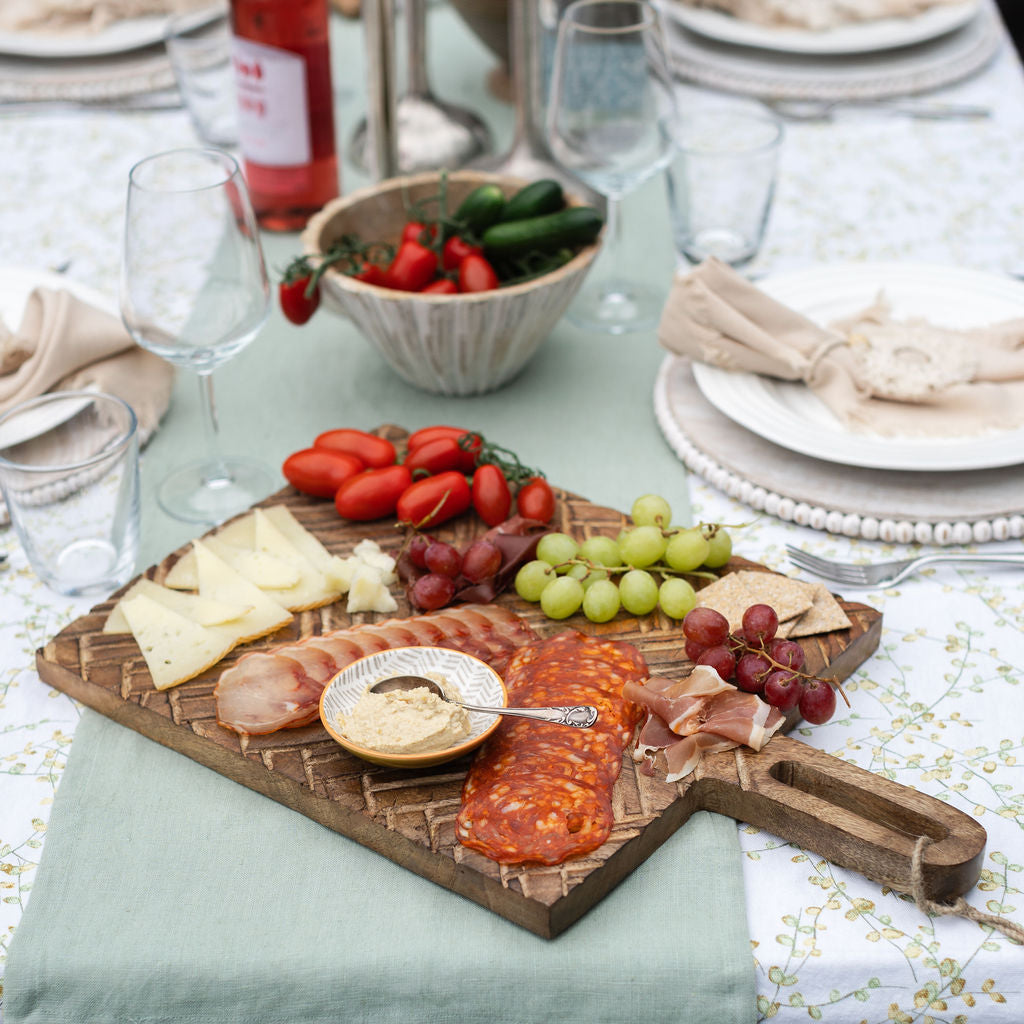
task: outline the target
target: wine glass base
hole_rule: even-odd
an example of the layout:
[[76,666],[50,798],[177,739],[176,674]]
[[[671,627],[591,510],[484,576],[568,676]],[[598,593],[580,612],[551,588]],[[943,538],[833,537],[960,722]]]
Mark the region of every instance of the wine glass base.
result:
[[174,471],[163,480],[157,491],[157,499],[160,506],[167,514],[179,520],[209,525],[215,525],[247,509],[273,491],[276,485],[275,477],[265,466],[255,461],[232,457],[213,462],[206,461],[187,464]]
[[585,284],[572,303],[567,311],[567,318],[577,327],[614,334],[627,333],[651,329],[657,325],[666,297],[664,293],[639,283],[616,280]]

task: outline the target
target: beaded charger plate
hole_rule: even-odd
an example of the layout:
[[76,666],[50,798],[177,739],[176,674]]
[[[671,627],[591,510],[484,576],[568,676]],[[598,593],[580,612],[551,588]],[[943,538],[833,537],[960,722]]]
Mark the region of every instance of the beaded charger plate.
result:
[[668,443],[687,467],[715,487],[756,510],[820,530],[869,540],[929,544],[968,544],[1024,537],[1024,471],[1020,467],[915,473],[840,465],[820,460],[774,444],[734,422],[705,399],[694,378],[690,361],[672,354],[663,360],[655,381],[653,400],[657,422]]

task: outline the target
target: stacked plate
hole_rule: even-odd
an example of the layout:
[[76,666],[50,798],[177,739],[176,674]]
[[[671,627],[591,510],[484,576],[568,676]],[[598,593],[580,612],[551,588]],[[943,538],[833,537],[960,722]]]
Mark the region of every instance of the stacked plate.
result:
[[[815,528],[871,539],[926,543],[968,543],[1022,536],[1024,522],[1024,429],[1014,428],[977,436],[940,438],[894,437],[850,432],[805,385],[741,372],[729,372],[671,355],[664,360],[655,385],[654,402],[658,422],[666,438],[686,465],[712,484],[753,507]],[[923,264],[866,263],[817,267],[762,279],[757,287],[822,326],[867,307],[884,291],[896,319],[919,317],[953,328],[969,328],[1024,317],[1024,283],[984,272]]]
[[[0,101],[13,102],[66,101],[81,102],[109,101],[174,87],[174,76],[162,43],[170,17],[163,15],[148,15],[110,23],[101,29],[59,32],[0,30]],[[217,16],[218,9],[213,6],[196,13],[197,22]]]
[[669,33],[669,49],[675,72],[682,78],[717,89],[767,99],[878,99],[928,91],[963,79],[983,67],[996,54],[1002,39],[1000,20],[988,0],[970,0],[932,8],[912,17],[879,19],[817,31],[759,25],[713,9],[692,7],[680,0],[659,0]]

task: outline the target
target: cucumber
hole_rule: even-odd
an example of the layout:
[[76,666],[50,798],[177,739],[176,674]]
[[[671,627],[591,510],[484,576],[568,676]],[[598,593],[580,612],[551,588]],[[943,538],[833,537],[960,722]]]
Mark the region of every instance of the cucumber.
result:
[[487,258],[500,260],[533,252],[549,252],[568,246],[572,247],[586,245],[594,241],[603,226],[603,219],[595,208],[584,206],[578,206],[539,216],[515,221],[503,221],[488,228],[483,234],[482,241]]
[[507,203],[504,194],[498,184],[484,184],[476,188],[465,197],[454,214],[454,218],[465,230],[474,235],[479,236],[490,226],[498,221]]
[[549,179],[542,179],[524,187],[508,200],[500,217],[501,222],[526,219],[561,210],[565,204],[564,192],[559,182]]

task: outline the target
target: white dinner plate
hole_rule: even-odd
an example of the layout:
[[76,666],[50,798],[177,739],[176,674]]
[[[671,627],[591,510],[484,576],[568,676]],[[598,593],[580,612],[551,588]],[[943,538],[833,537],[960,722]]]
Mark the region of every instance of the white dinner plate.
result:
[[667,16],[692,31],[719,42],[785,52],[817,55],[863,53],[909,46],[939,37],[965,25],[978,11],[978,0],[969,0],[949,6],[935,7],[909,17],[878,19],[820,30],[767,26],[744,20],[725,12],[707,8],[694,8],[675,0],[664,0],[661,5]]
[[[1024,463],[1024,427],[968,437],[933,438],[893,437],[851,431],[803,384],[694,363],[694,377],[703,395],[722,413],[750,431],[784,448],[834,463],[880,469],[919,471],[948,471],[1004,467]],[[881,291],[890,301],[895,318],[920,316],[938,325],[954,328],[978,326],[1024,316],[1024,283],[985,272],[929,264],[863,263],[831,265],[767,277],[757,283],[764,292],[823,326],[870,305]]]
[[[171,16],[165,15],[147,15],[115,22],[97,31],[52,32],[30,31],[0,31],[0,53],[16,56],[39,58],[76,58],[99,57],[135,50],[162,43]],[[215,8],[196,13],[198,23],[217,17],[221,11]]]

